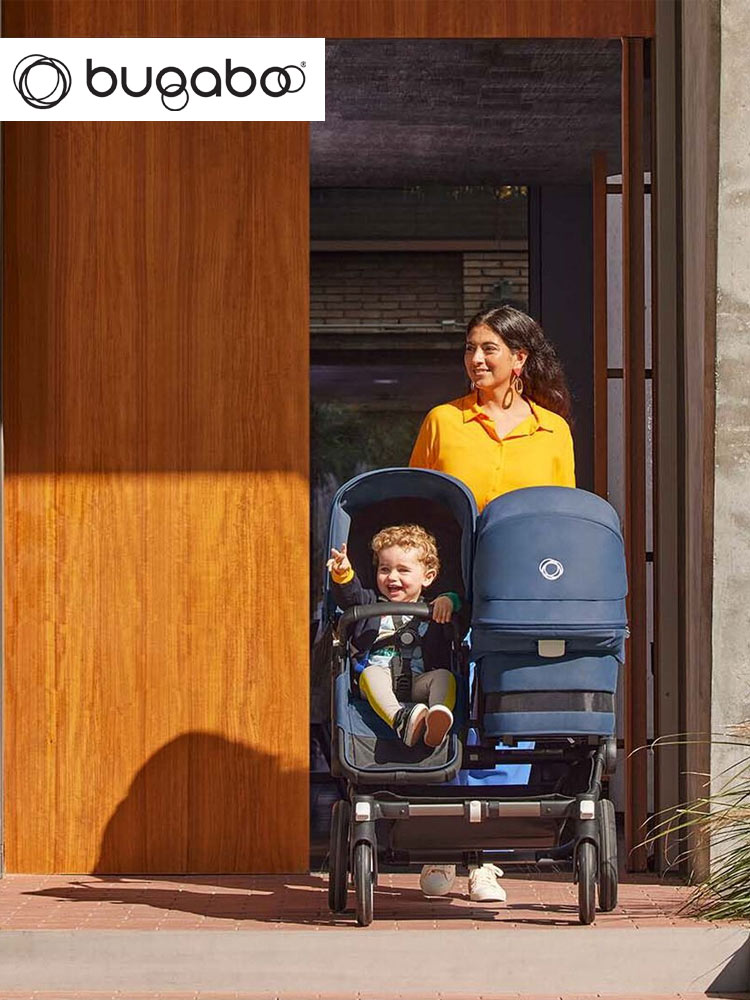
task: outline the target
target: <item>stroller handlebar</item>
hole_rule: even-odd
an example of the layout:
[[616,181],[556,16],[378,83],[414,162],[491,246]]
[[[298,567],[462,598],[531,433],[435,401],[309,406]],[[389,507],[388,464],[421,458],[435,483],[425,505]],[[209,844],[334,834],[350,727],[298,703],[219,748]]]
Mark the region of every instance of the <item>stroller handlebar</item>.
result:
[[353,624],[364,619],[389,615],[399,615],[427,619],[432,618],[432,608],[424,602],[393,602],[381,601],[376,603],[351,607],[344,612],[338,622],[337,629],[339,640],[345,643],[350,629]]

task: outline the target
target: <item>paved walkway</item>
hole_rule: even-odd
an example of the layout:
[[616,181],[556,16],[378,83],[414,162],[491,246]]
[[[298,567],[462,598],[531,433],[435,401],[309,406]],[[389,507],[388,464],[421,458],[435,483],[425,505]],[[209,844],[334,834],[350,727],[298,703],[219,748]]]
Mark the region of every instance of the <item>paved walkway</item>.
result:
[[[2,1000],[383,1000],[383,993],[323,994],[311,992],[297,993],[279,993],[274,991],[258,993],[218,992],[182,992],[154,993],[70,991],[34,992],[2,991]],[[464,1000],[600,1000],[643,1000],[643,994],[549,994],[535,995],[514,993],[510,994],[462,994],[448,993],[432,994],[394,993],[386,1000]],[[649,995],[648,1000],[707,1000],[707,995],[703,993]],[[750,994],[710,994],[711,1000],[748,1000]]]
[[[353,912],[334,917],[327,907],[327,876],[318,874],[285,876],[182,876],[153,878],[74,876],[7,876],[0,881],[0,927],[7,929],[251,930],[340,928],[354,925]],[[471,903],[466,896],[466,879],[457,880],[457,890],[445,897],[424,899],[415,875],[381,875],[375,894],[375,921],[369,929],[357,928],[358,934],[400,929],[471,930],[492,927],[578,927],[577,889],[569,874],[507,876],[503,881],[509,897],[505,905]],[[683,886],[647,877],[636,880],[625,878],[619,889],[619,905],[613,913],[598,914],[594,928],[695,926],[695,921],[678,910],[689,894]]]
[[327,877],[317,874],[284,876],[163,877],[7,876],[0,884],[0,1000],[315,1000],[575,1000],[668,1000],[750,996],[736,991],[750,989],[750,935],[747,926],[699,923],[679,911],[689,892],[684,887],[652,877],[622,880],[618,907],[612,914],[599,914],[592,928],[578,923],[576,889],[568,875],[507,876],[508,904],[473,904],[458,891],[445,898],[424,899],[414,875],[383,875],[376,891],[374,924],[358,929],[351,911],[335,918],[327,910]]

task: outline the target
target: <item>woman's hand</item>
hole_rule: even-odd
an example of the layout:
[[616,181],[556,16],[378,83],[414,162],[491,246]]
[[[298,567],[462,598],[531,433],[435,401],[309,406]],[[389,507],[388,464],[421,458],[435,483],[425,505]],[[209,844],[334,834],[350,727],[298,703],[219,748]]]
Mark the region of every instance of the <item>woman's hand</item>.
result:
[[453,603],[450,597],[446,595],[441,595],[434,600],[431,605],[432,611],[432,617],[436,622],[445,624],[451,621],[453,610]]
[[347,544],[343,543],[341,549],[331,548],[331,558],[327,561],[326,565],[329,572],[335,572],[337,575],[342,576],[353,568],[352,567],[347,554]]

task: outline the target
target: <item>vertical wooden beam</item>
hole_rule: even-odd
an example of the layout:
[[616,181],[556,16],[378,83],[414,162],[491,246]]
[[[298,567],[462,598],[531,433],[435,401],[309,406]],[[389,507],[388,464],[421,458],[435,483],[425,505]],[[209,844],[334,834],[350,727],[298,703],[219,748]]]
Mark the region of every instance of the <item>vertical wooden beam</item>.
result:
[[[658,30],[652,49],[654,84],[652,110],[652,318],[654,414],[654,734],[656,738],[675,737],[680,731],[680,671],[684,662],[680,640],[680,589],[674,582],[680,579],[679,539],[680,535],[679,402],[679,372],[678,335],[680,242],[678,238],[679,176],[678,159],[679,139],[677,71],[678,53],[676,0],[661,0],[656,11]],[[680,748],[666,739],[654,752],[654,806],[656,814],[671,810],[680,803]],[[663,872],[686,845],[675,842],[667,844],[660,839],[655,844],[656,869]]]
[[607,174],[606,153],[595,152],[592,159],[593,239],[593,320],[594,340],[593,351],[594,389],[594,491],[606,499],[608,491],[608,454],[607,443],[608,439],[607,332],[607,202],[606,179]]
[[644,41],[626,37],[623,41],[622,81],[623,267],[623,344],[625,439],[625,532],[629,582],[629,614],[631,633],[625,679],[626,705],[625,747],[626,751],[626,844],[629,866],[634,871],[646,870],[646,851],[638,846],[646,836],[647,800],[647,758],[645,749],[647,736],[647,673],[648,669],[646,579],[646,483],[645,338],[643,101]]

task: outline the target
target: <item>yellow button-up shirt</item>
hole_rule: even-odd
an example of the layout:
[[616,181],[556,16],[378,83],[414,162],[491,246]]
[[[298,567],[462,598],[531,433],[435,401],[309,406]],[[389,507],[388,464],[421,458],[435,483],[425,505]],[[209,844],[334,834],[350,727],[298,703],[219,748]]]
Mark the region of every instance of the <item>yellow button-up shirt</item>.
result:
[[564,418],[530,401],[531,414],[503,438],[499,438],[493,420],[481,409],[476,392],[438,406],[428,413],[419,431],[410,460],[410,466],[431,469],[447,473],[462,481],[473,493],[480,511],[494,498],[511,490],[540,485],[575,486],[574,453],[570,429]]

